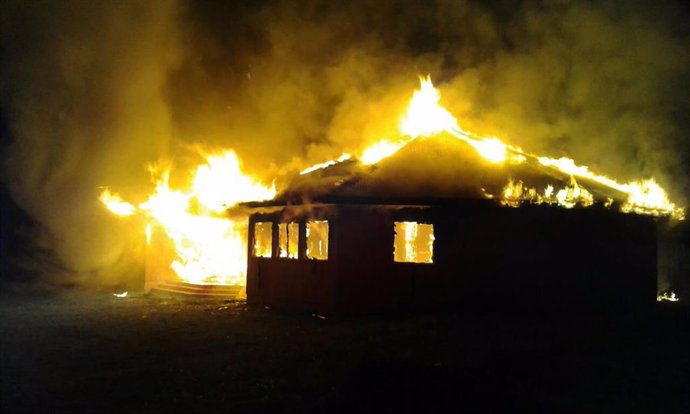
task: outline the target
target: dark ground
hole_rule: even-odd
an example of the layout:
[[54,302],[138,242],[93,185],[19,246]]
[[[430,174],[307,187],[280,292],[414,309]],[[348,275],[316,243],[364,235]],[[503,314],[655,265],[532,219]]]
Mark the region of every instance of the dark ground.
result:
[[505,314],[434,314],[322,319],[316,315],[287,313],[265,308],[249,309],[243,302],[136,295],[123,299],[93,294],[76,294],[58,297],[4,297],[0,304],[0,413],[120,412],[307,412],[434,411],[513,412],[527,408],[534,412],[631,412],[650,413],[690,411],[688,307],[663,303],[645,315],[564,317]]

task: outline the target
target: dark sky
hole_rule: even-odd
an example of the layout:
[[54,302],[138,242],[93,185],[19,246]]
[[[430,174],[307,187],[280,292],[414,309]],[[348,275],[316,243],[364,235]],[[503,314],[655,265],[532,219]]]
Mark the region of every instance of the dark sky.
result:
[[118,273],[112,270],[135,237],[128,225],[107,215],[96,201],[100,186],[108,185],[133,198],[150,190],[146,164],[167,156],[184,172],[200,160],[188,150],[194,146],[236,149],[249,170],[268,180],[284,172],[360,149],[384,137],[396,135],[398,116],[418,83],[417,74],[430,74],[443,94],[443,103],[466,129],[497,137],[530,151],[558,157],[566,155],[622,181],[655,177],[680,205],[689,201],[690,129],[690,14],[682,2],[604,1],[337,1],[4,1],[0,7],[2,153],[3,203],[17,205],[35,225],[32,242],[53,253],[58,263],[80,278]]

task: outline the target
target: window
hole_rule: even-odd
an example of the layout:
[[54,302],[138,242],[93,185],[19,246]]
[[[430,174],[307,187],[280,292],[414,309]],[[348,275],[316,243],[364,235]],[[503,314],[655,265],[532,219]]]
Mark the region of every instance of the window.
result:
[[433,225],[414,222],[395,222],[394,225],[395,234],[394,239],[394,262],[433,263],[433,250],[434,234]]
[[279,237],[279,257],[283,258],[298,259],[298,253],[299,229],[299,223],[292,222],[294,223],[278,223]]
[[272,222],[256,222],[254,228],[254,245],[253,247],[254,257],[264,257],[268,258],[272,256]]
[[306,225],[306,255],[308,259],[327,260],[328,258],[329,225],[327,221],[309,221]]

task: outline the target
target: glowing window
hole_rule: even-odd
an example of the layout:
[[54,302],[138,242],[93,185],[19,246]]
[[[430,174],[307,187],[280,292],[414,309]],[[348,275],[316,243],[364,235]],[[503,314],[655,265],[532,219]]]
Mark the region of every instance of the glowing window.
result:
[[394,262],[433,263],[433,250],[434,234],[433,225],[414,222],[394,222],[395,233],[394,240]]
[[298,258],[299,225],[298,223],[278,223],[279,237],[279,257],[294,259]]
[[254,244],[253,249],[254,257],[265,257],[267,258],[272,256],[272,222],[256,222],[254,228]]
[[329,230],[328,221],[309,221],[306,225],[306,255],[308,259],[327,260],[328,258],[328,252]]

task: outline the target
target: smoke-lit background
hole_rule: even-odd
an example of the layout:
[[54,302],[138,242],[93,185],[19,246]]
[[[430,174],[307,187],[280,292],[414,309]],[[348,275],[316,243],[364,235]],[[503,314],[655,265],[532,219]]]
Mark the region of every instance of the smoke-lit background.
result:
[[[2,220],[3,264],[20,263],[32,275],[42,274],[53,283],[66,284],[89,282],[116,286],[140,270],[141,225],[111,216],[96,199],[102,186],[110,186],[128,198],[142,197],[152,189],[145,166],[161,158],[173,159],[181,181],[198,160],[189,149],[201,143],[205,148],[234,148],[249,171],[269,181],[283,172],[359,150],[377,140],[396,135],[398,118],[418,84],[417,74],[430,74],[444,96],[442,102],[468,131],[497,136],[526,150],[556,157],[567,156],[622,181],[655,177],[678,204],[687,205],[690,198],[690,13],[684,2],[598,1],[346,1],[4,1],[0,7],[1,47]],[[12,266],[10,278],[23,277]]]

